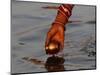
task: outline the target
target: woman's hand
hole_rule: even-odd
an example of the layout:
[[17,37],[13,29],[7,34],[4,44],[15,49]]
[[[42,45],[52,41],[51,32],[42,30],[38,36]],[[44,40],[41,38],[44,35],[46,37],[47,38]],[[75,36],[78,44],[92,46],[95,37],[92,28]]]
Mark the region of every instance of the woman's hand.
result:
[[64,35],[65,37],[64,33],[65,35],[64,30],[64,26],[61,25],[57,23],[54,23],[49,30],[47,34],[45,45],[45,48],[48,47],[51,42],[52,40],[52,42],[55,41],[59,43],[60,45],[60,51],[62,51],[64,47]]

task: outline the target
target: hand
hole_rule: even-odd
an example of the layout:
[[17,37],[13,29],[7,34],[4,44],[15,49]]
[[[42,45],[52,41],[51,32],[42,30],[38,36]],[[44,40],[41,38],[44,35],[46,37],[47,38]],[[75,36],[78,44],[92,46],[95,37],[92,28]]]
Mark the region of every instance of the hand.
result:
[[64,30],[64,26],[60,25],[61,24],[54,23],[48,32],[47,35],[45,44],[45,48],[49,46],[48,45],[52,42],[50,41],[55,41],[59,43],[60,45],[60,51],[62,51],[64,47],[64,37],[65,35]]

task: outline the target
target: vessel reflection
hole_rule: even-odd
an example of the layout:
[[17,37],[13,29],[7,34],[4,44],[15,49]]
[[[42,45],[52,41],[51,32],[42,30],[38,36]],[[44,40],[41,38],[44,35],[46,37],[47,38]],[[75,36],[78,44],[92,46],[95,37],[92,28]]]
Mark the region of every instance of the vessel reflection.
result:
[[62,57],[54,56],[50,56],[52,57],[48,57],[46,62],[45,63],[45,68],[46,68],[48,72],[53,72],[64,71],[65,70],[64,65],[64,61],[66,60]]
[[22,59],[32,63],[32,64],[39,65],[43,65],[45,69],[49,72],[56,72],[61,71],[65,71],[64,64],[65,59],[62,57],[54,56],[50,56],[52,57],[48,57],[46,61],[46,62],[33,58],[23,57]]

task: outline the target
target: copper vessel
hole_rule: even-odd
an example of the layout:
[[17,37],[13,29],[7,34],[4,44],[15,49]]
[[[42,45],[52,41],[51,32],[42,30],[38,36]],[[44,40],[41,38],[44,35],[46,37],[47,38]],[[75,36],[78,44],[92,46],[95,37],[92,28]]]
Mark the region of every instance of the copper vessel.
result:
[[49,42],[51,43],[45,48],[46,54],[53,54],[51,55],[57,54],[60,50],[60,44],[58,42],[54,41],[51,41],[53,42]]

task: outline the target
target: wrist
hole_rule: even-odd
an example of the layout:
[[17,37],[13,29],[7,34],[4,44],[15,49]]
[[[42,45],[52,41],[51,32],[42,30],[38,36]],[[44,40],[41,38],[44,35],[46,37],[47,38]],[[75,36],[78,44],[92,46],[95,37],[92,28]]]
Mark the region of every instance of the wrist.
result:
[[53,21],[52,26],[54,25],[59,26],[61,26],[65,32],[66,30],[66,28],[64,24],[59,22],[54,22]]

